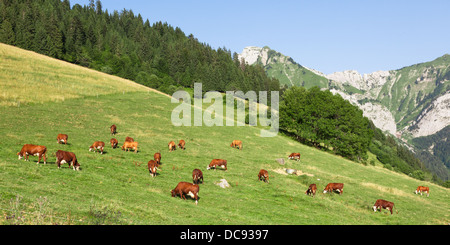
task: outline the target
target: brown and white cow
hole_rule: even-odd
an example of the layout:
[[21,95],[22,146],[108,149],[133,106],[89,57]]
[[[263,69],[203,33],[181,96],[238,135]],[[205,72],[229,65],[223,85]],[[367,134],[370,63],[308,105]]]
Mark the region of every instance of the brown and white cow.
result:
[[133,149],[135,152],[136,154],[138,150],[138,142],[124,142],[123,147],[122,145],[122,150],[130,151],[129,150],[129,149]]
[[67,163],[69,164],[69,167],[73,167],[73,170],[79,171],[80,165],[77,160],[76,155],[72,152],[70,152],[59,150],[56,153],[56,159],[57,157],[56,163],[58,167],[59,168],[60,168],[62,164]]
[[178,146],[180,148],[184,150],[185,150],[185,141],[184,140],[180,140]]
[[336,191],[339,192],[340,196],[343,192],[343,190],[344,184],[342,183],[329,183],[325,188],[323,192],[324,193]]
[[210,163],[208,167],[207,166],[207,170],[211,169],[212,168],[217,169],[215,168],[220,167],[226,170],[227,170],[227,160],[219,159],[213,159]]
[[241,150],[242,150],[243,146],[242,145],[242,141],[240,140],[233,140],[230,146],[230,147],[237,148]]
[[116,133],[117,128],[116,125],[112,125],[110,128],[111,135],[115,135],[117,132]]
[[46,164],[46,156],[47,148],[44,146],[35,145],[31,144],[25,144],[22,148],[20,152],[17,153],[18,157],[19,160],[23,158],[25,158],[25,161],[28,161],[29,155],[34,156],[38,156],[38,161],[37,163],[38,165],[42,157],[44,161],[44,164]]
[[61,144],[62,143],[67,144],[68,142],[68,135],[66,134],[58,134],[57,137],[57,143]]
[[130,137],[127,136],[125,139],[125,142],[134,142],[134,139]]
[[104,146],[105,148],[105,143],[102,141],[96,141],[93,143],[94,144],[90,146],[89,151],[93,151],[95,152],[100,151],[101,154],[103,154]]
[[160,152],[158,152],[154,154],[154,159],[159,165],[161,163],[161,159],[162,157]]
[[269,183],[269,175],[267,170],[261,169],[259,172],[258,176],[258,180],[265,180],[263,181]]
[[194,204],[198,205],[198,199],[199,185],[186,182],[179,182],[175,189],[171,190],[171,194],[173,198],[174,197],[179,194],[180,198],[187,200],[186,199],[185,195],[189,195],[192,198],[196,200]]
[[151,176],[154,177],[157,175],[157,172],[159,165],[155,160],[150,160],[148,163],[148,169],[150,173]]
[[174,150],[176,150],[176,145],[174,141],[170,141],[168,145],[169,150],[170,152]]
[[316,184],[311,184],[308,189],[305,193],[306,194],[315,197],[315,194],[317,189]]
[[296,159],[297,161],[300,160],[301,154],[299,153],[291,153],[288,158],[289,159],[293,160]]
[[418,186],[416,190],[415,189],[415,194],[421,193],[420,194],[422,195],[423,192],[426,192],[427,193],[427,197],[429,197],[430,192],[429,191],[429,187],[422,186]]
[[202,183],[204,182],[203,178],[203,174],[201,170],[199,169],[194,169],[192,175],[193,179],[193,183],[195,184],[199,184],[201,178]]
[[[390,211],[391,215],[393,214],[394,203],[392,202],[381,199],[378,199],[375,203],[373,207],[374,212],[375,212],[379,209],[381,213],[381,208],[386,209],[389,211]],[[397,209],[396,212],[398,213]]]
[[114,138],[113,137],[110,141],[111,146],[113,149],[117,148],[118,144],[118,140]]

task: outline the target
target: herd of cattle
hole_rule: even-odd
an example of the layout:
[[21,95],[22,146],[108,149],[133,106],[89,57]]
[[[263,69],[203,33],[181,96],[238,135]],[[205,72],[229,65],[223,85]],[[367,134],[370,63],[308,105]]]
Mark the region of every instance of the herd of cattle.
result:
[[[192,175],[193,183],[187,182],[179,182],[175,188],[171,192],[172,197],[179,195],[179,197],[186,200],[185,194],[194,199],[197,206],[198,202],[198,196],[200,180],[203,184],[203,172],[199,169],[194,169]],[[28,161],[29,156],[38,156],[38,165],[43,158],[45,165],[47,159],[46,155],[47,149],[45,146],[25,144],[17,154],[19,160],[23,158]],[[62,164],[66,163],[75,170],[79,171],[80,165],[77,160],[76,155],[72,152],[58,150],[56,153],[56,164],[59,169]],[[151,176],[155,177],[161,162],[161,152],[154,153],[154,159],[148,162],[148,169]],[[394,203],[381,199],[377,199],[373,207],[374,212],[383,208],[389,211],[393,214]],[[336,192],[343,195],[344,183],[328,183],[322,193],[332,192]],[[131,148],[136,154],[138,151],[138,142],[127,136],[121,150],[129,151]],[[227,171],[227,160],[221,159],[213,159],[207,167],[207,170],[221,168]],[[93,151],[103,153],[105,143],[101,141],[96,141],[90,146],[89,151]],[[269,183],[269,174],[267,170],[261,169],[258,174],[258,180]],[[68,135],[64,134],[58,134],[57,139],[57,144],[68,144]],[[305,194],[315,197],[317,188],[316,184],[311,184]],[[426,193],[429,198],[429,187],[420,186],[415,190],[415,194],[421,194]],[[230,146],[234,148],[243,149],[242,141],[234,139]],[[293,153],[288,156],[288,159],[300,161],[301,153]],[[177,145],[172,141],[168,143],[169,152],[176,150]],[[118,140],[113,138],[109,141],[113,149],[118,147]],[[110,128],[111,135],[117,134],[117,127],[113,124]],[[180,140],[178,146],[181,149],[185,150],[186,141]]]

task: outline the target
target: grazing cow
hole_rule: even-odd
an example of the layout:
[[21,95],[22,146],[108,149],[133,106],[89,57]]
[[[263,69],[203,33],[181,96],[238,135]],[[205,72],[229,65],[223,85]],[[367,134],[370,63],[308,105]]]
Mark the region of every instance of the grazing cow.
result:
[[184,140],[180,140],[178,145],[179,147],[180,148],[184,150],[185,150],[185,141]]
[[159,164],[160,164],[161,158],[161,153],[158,152],[154,154],[154,160]]
[[110,128],[111,135],[115,135],[117,133],[116,130],[117,129],[116,125],[112,125]]
[[299,153],[291,153],[288,158],[292,160],[296,159],[297,161],[300,160],[301,154]]
[[58,134],[57,137],[57,143],[61,144],[62,143],[67,144],[68,142],[68,135],[66,134]]
[[94,144],[90,146],[89,151],[93,151],[95,152],[100,151],[102,155],[103,154],[103,150],[105,146],[105,143],[101,141],[96,141],[93,143]]
[[46,155],[47,149],[45,146],[41,146],[30,144],[26,144],[22,147],[21,151],[17,153],[18,157],[19,160],[23,158],[25,158],[25,161],[28,161],[29,155],[36,156],[38,156],[38,161],[37,163],[38,165],[42,157],[44,160],[44,164],[46,164]]
[[242,141],[238,140],[233,140],[230,146],[234,148],[238,148],[238,149],[242,150],[243,146],[242,145]]
[[59,150],[56,152],[56,156],[57,160],[56,163],[58,167],[59,168],[60,168],[62,164],[67,163],[69,164],[69,167],[73,167],[73,170],[79,171],[80,165],[77,160],[76,155],[72,152],[70,152]]
[[217,167],[221,167],[226,170],[227,170],[227,160],[219,159],[213,159],[210,163],[208,167],[207,166],[207,170],[211,169],[212,168],[216,169]]
[[204,182],[203,179],[203,174],[201,170],[199,169],[194,169],[192,175],[193,179],[193,183],[195,184],[199,184],[201,178],[202,183]]
[[134,139],[130,137],[127,136],[125,140],[125,142],[134,142]]
[[151,176],[154,177],[156,176],[157,168],[158,170],[159,164],[154,160],[150,160],[148,163],[148,168]]
[[111,146],[113,149],[117,148],[118,144],[118,140],[114,138],[113,137],[110,141]]
[[[373,207],[374,212],[375,212],[379,209],[381,213],[381,208],[386,209],[389,211],[390,211],[391,215],[393,214],[394,203],[393,202],[385,201],[387,200],[378,199],[375,203]],[[397,209],[396,212],[398,213]]]
[[259,172],[258,176],[258,180],[262,180],[263,178],[264,182],[270,183],[269,182],[269,176],[268,171],[267,171],[263,169],[262,168]]
[[309,195],[313,195],[311,196],[315,197],[315,194],[317,189],[316,184],[311,184],[308,189],[305,193],[305,194]]
[[124,142],[123,147],[122,145],[122,150],[130,151],[129,150],[130,148],[134,150],[136,154],[138,150],[138,142]]
[[340,196],[343,192],[343,188],[344,184],[342,183],[329,183],[325,188],[323,192],[324,193],[336,191],[339,192]]
[[170,152],[174,150],[176,150],[176,145],[174,141],[170,141],[168,145],[169,150]]
[[185,194],[196,200],[194,204],[198,205],[198,199],[199,185],[186,182],[179,182],[175,189],[171,190],[171,194],[173,198],[174,197],[177,195],[181,196],[179,197],[186,200]]
[[426,192],[427,193],[427,197],[429,197],[430,192],[429,191],[429,187],[422,186],[418,186],[416,190],[415,189],[415,194],[421,193],[420,194],[422,195],[423,192]]

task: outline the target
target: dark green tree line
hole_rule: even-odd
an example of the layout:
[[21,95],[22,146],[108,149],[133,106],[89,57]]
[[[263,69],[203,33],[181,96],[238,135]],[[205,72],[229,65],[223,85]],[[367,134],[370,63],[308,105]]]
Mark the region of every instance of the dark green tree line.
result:
[[334,95],[329,91],[321,91],[318,87],[314,87],[308,90],[302,87],[293,87],[285,91],[280,106],[280,129],[290,134],[294,134],[298,140],[316,147],[330,150],[339,155],[355,160],[363,160],[367,159],[367,152],[373,133],[369,125],[369,120],[363,116],[362,111],[348,102],[338,95]]
[[133,11],[124,9],[119,12],[115,10],[111,13],[102,9],[101,0],[91,0],[87,6],[75,4],[71,9],[69,0],[21,0],[17,1],[7,0],[0,0],[0,42],[10,44],[56,58],[135,81],[144,85],[169,93],[183,87],[192,87],[195,82],[202,83],[205,91],[215,91],[241,90],[245,92],[249,90],[257,91],[278,91],[281,87],[276,79],[269,78],[261,67],[242,65],[235,55],[225,48],[212,49],[209,45],[197,40],[192,34],[186,36],[180,28],[171,26],[167,23],[157,22],[151,25],[148,19],[144,21],[140,14],[136,15]]

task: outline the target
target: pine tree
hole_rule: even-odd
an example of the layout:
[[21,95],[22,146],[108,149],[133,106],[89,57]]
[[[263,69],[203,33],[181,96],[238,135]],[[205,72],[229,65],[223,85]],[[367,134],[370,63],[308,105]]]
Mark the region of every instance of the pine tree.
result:
[[0,42],[2,42],[7,44],[14,45],[15,43],[15,34],[13,30],[12,26],[8,19],[7,19],[1,23],[0,30]]

